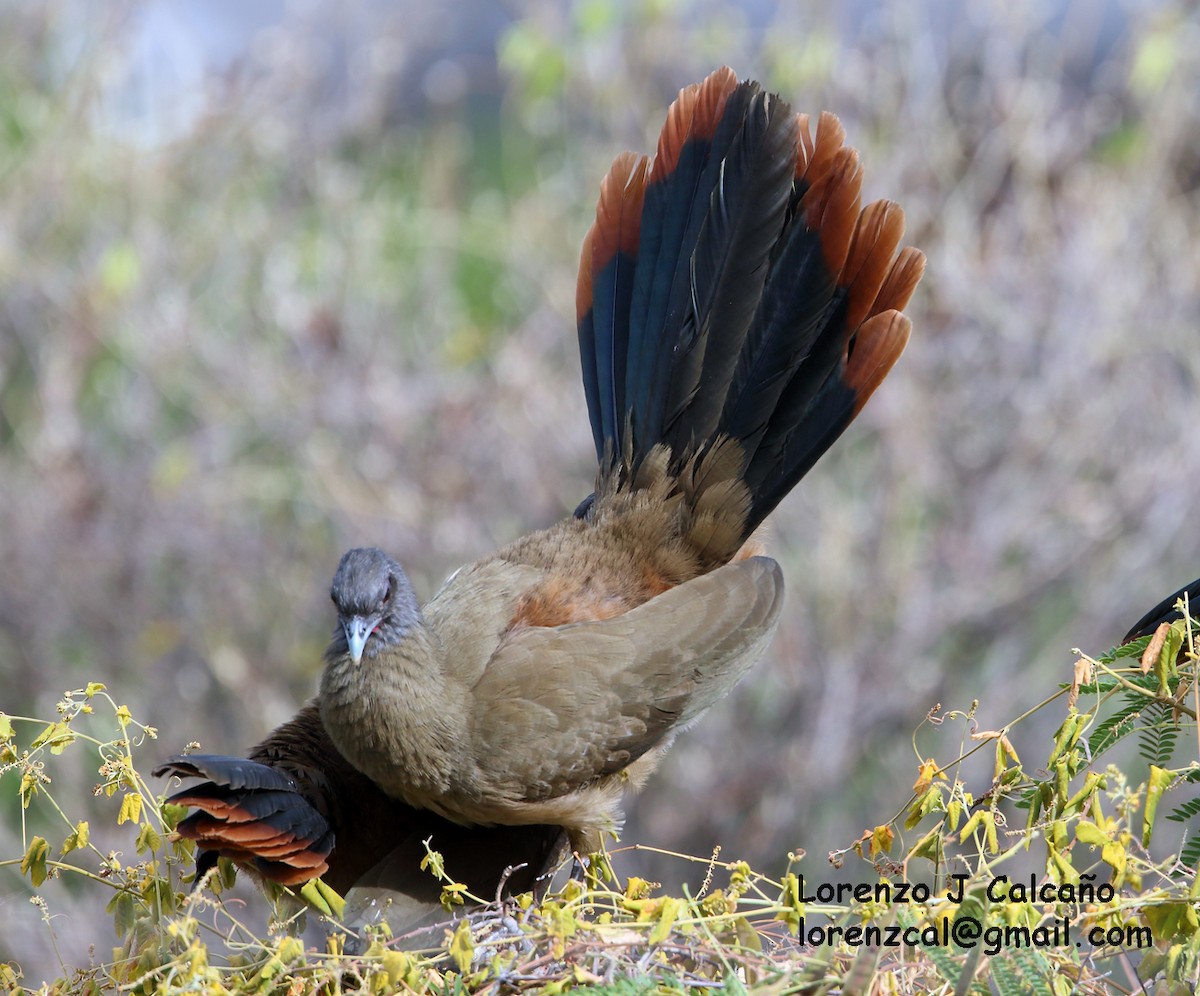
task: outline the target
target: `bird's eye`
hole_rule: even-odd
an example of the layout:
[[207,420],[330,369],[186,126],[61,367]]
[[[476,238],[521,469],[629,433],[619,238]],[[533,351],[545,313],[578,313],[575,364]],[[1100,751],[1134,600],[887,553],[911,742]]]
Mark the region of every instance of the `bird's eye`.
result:
[[390,603],[395,589],[395,582],[394,578],[389,577],[388,584],[381,600],[381,604],[386,605]]

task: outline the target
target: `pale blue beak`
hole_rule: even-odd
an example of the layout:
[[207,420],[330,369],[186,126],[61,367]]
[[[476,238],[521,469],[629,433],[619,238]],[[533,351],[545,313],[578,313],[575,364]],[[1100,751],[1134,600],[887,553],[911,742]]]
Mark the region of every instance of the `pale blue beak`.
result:
[[360,663],[366,643],[377,624],[378,620],[373,617],[353,616],[342,624],[346,636],[351,659],[356,664]]

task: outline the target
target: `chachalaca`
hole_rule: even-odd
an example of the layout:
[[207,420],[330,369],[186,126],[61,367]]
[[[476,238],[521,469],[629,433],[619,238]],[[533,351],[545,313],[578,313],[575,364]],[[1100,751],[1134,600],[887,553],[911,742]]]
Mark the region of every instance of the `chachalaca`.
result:
[[1200,578],[1191,583],[1182,587],[1149,610],[1129,631],[1122,640],[1123,644],[1153,633],[1164,622],[1172,622],[1181,618],[1182,614],[1175,606],[1186,594],[1193,618],[1200,610]]
[[[172,758],[155,773],[208,779],[170,797],[197,810],[177,828],[202,846],[201,869],[223,854],[270,881],[296,885],[320,874],[339,892],[357,883],[428,897],[437,886],[416,868],[426,836],[477,895],[490,895],[507,865],[527,865],[509,883],[520,890],[555,860],[565,826],[577,851],[593,850],[600,830],[616,824],[620,791],[644,779],[678,730],[726,692],[764,649],[778,617],[782,583],[778,567],[745,544],[751,533],[856,415],[907,343],[910,322],[900,313],[923,271],[923,256],[911,248],[895,256],[904,218],[897,205],[879,201],[860,212],[861,169],[835,117],[823,113],[813,139],[805,116],[793,117],[786,104],[724,69],[682,92],[670,109],[655,158],[619,156],[602,186],[596,221],[584,242],[577,300],[584,384],[600,468],[595,492],[566,521],[457,572],[421,612],[400,567],[377,550],[348,553],[334,582],[341,623],[327,657],[320,708],[311,704],[241,760],[207,755]],[[396,795],[451,816],[456,824],[401,802]]]
[[598,849],[602,832],[620,826],[620,795],[643,782],[677,734],[726,693],[763,653],[779,619],[784,581],[778,564],[758,554],[752,533],[857,414],[903,351],[912,323],[901,313],[924,269],[922,253],[899,246],[904,220],[898,205],[882,200],[860,210],[861,166],[835,117],[823,113],[815,132],[779,98],[723,69],[683,91],[671,107],[654,156],[619,155],[602,184],[595,223],[585,238],[578,278],[577,319],[584,385],[599,468],[594,492],[570,517],[461,569],[421,608],[400,565],[377,549],[353,549],[342,558],[331,589],[340,622],[327,655],[318,699],[322,721],[342,755],[390,796],[466,825],[562,825],[580,855]]

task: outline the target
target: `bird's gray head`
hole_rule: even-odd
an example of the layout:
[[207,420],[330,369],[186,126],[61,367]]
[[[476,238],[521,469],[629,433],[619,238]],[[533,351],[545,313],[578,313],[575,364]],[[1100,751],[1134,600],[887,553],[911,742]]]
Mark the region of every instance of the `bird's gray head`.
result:
[[326,656],[331,659],[347,652],[354,663],[359,663],[363,656],[372,657],[384,647],[399,643],[418,618],[418,608],[413,590],[401,566],[379,548],[355,548],[344,554],[335,573],[330,594],[338,613],[338,626]]

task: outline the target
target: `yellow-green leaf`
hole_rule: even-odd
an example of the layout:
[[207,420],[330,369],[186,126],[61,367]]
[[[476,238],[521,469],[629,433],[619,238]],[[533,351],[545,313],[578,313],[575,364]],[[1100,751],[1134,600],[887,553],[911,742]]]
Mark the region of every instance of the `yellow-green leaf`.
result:
[[60,854],[65,855],[76,849],[88,846],[90,837],[89,824],[87,821],[81,821],[76,824],[72,833],[67,837],[62,846]]
[[970,817],[959,833],[959,839],[960,843],[964,843],[982,823],[984,818],[984,810],[978,810]]
[[617,879],[607,853],[602,850],[589,855],[585,874],[588,886],[597,890],[607,883],[615,883]]
[[340,919],[344,911],[345,901],[343,897],[319,878],[306,882],[300,889],[301,896],[320,912]]
[[940,863],[943,848],[940,827],[933,827],[909,852],[909,857],[923,857],[935,863]]
[[342,895],[330,886],[325,883],[321,878],[316,879],[316,886],[320,894],[325,900],[336,918],[341,919],[344,913],[346,902]]
[[1118,841],[1109,841],[1102,846],[1101,856],[1103,861],[1113,869],[1112,884],[1117,887],[1123,882],[1127,860],[1127,851]]
[[1069,814],[1077,810],[1084,808],[1084,804],[1094,796],[1104,784],[1104,776],[1097,772],[1089,772],[1086,776],[1083,786],[1067,801],[1064,807],[1064,813]]
[[140,794],[133,792],[129,792],[124,795],[118,816],[118,825],[128,822],[136,823],[140,820],[142,801]]
[[1096,824],[1086,820],[1080,820],[1076,826],[1076,838],[1082,843],[1102,848],[1110,842],[1109,836],[1102,831]]
[[575,935],[579,928],[578,921],[572,912],[556,903],[544,903],[542,909],[542,913],[545,927],[552,940],[552,951],[555,957],[562,957],[565,950],[566,939]]
[[805,913],[805,904],[801,902],[800,897],[799,880],[796,874],[788,872],[783,881],[783,889],[780,899],[781,910],[775,915],[775,920],[784,922],[793,935],[798,934],[800,925]]
[[85,689],[85,696],[90,699],[99,692],[106,690],[106,685],[100,682],[90,682]]
[[390,948],[386,948],[382,953],[381,960],[382,966],[388,977],[388,982],[393,992],[398,990],[403,986],[408,986],[410,982],[410,976],[413,970],[412,958],[405,952]]
[[155,851],[162,845],[162,838],[150,823],[144,823],[137,837],[136,846],[137,853],[142,854],[149,852]]
[[1061,756],[1053,767],[1056,778],[1055,787],[1055,793],[1061,807],[1065,807],[1069,797],[1069,783],[1070,779],[1069,756]]
[[1158,691],[1162,695],[1170,695],[1169,679],[1175,671],[1176,659],[1184,641],[1183,623],[1180,621],[1173,624],[1168,631],[1162,647],[1154,664],[1155,673],[1159,683]]
[[932,785],[913,804],[906,818],[905,829],[912,829],[927,815],[942,808],[943,795],[942,786]]
[[955,797],[948,802],[946,808],[946,824],[951,833],[957,831],[961,819],[963,808],[961,800]]
[[0,740],[8,740],[13,737],[14,731],[10,717],[6,714],[0,712]]
[[40,783],[36,774],[32,770],[28,770],[23,771],[19,792],[23,808],[28,808],[31,802],[33,797],[39,789]]
[[1078,881],[1078,873],[1074,868],[1068,856],[1055,847],[1049,846],[1050,867],[1055,874],[1057,880],[1061,883],[1074,882]]
[[439,899],[444,910],[451,912],[457,906],[463,905],[465,901],[464,896],[469,890],[464,883],[444,883]]
[[671,897],[666,897],[662,904],[657,921],[649,936],[649,943],[654,944],[660,943],[668,937],[677,917],[680,903],[678,899]]
[[1055,747],[1047,761],[1046,768],[1051,770],[1071,742],[1079,723],[1079,716],[1073,712],[1065,718],[1055,735]]
[[637,876],[630,876],[627,881],[624,893],[626,899],[641,899],[648,898],[651,893],[651,882]]
[[106,912],[113,916],[113,920],[116,933],[119,938],[124,938],[132,931],[136,923],[136,909],[133,896],[128,892],[122,891],[115,894],[106,907]]
[[1195,935],[1199,926],[1196,909],[1189,903],[1175,902],[1144,906],[1143,913],[1156,941],[1162,942],[1179,936],[1190,938]]
[[71,730],[68,724],[64,722],[56,722],[47,726],[34,740],[31,745],[31,751],[45,745],[49,745],[51,753],[59,756],[71,742],[75,741],[75,735]]
[[761,936],[745,916],[739,916],[733,921],[734,931],[739,945],[743,948],[761,953],[763,949]]
[[459,924],[449,944],[449,953],[459,970],[461,974],[467,974],[471,966],[474,954],[474,946],[469,921],[463,918]]
[[428,871],[435,877],[439,879],[445,879],[446,875],[444,859],[440,852],[433,850],[428,850],[425,856],[421,861],[419,866],[422,871]]
[[876,826],[872,832],[868,855],[872,858],[881,853],[890,854],[894,838],[894,833],[889,825]]
[[1142,846],[1149,846],[1152,833],[1152,828],[1158,804],[1164,792],[1173,780],[1172,772],[1151,764],[1146,802],[1143,817]]
[[48,842],[40,836],[34,836],[22,859],[20,867],[21,873],[29,875],[32,883],[36,888],[46,880],[48,874],[46,862],[49,854]]

